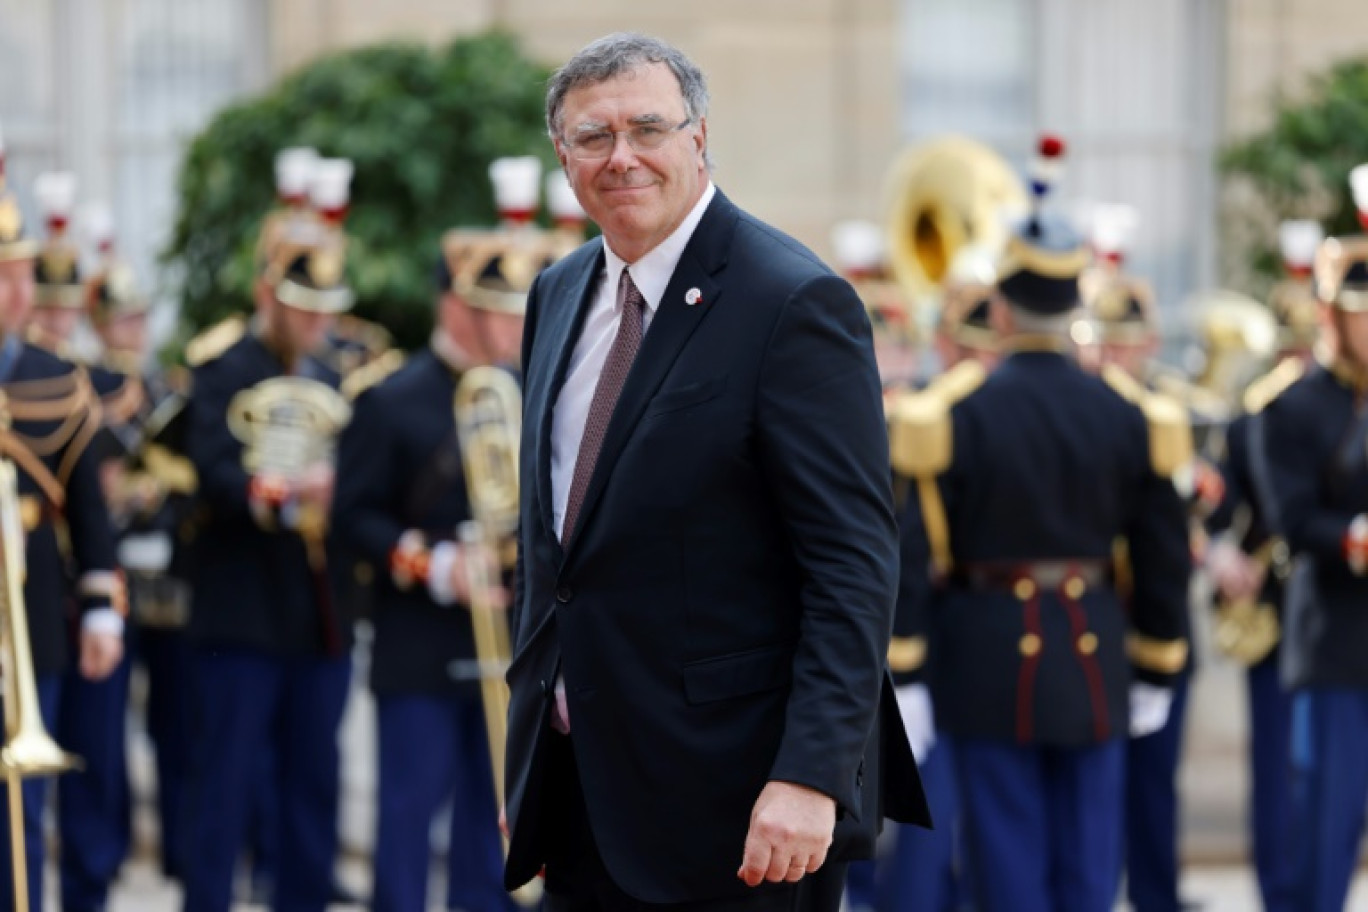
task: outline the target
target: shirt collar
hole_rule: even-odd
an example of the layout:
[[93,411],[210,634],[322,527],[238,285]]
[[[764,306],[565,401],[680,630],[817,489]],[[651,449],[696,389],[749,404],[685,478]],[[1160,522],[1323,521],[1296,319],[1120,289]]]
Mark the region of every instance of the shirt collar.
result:
[[654,315],[685,248],[716,192],[713,183],[709,180],[703,194],[682,222],[671,235],[634,263],[628,264],[614,252],[605,241],[603,247],[605,254],[606,281],[615,309],[618,305],[618,285],[623,268],[628,268],[635,284],[645,300],[649,312]]

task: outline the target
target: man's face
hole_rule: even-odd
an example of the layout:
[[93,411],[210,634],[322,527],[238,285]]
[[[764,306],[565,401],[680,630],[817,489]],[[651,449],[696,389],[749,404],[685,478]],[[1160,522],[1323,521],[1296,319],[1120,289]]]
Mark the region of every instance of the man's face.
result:
[[6,333],[15,332],[23,326],[33,306],[35,291],[33,272],[33,261],[29,259],[14,259],[0,262],[0,332]]
[[482,312],[476,316],[483,321],[483,334],[487,357],[490,363],[509,366],[517,365],[520,359],[523,324],[523,316],[518,314],[495,312]]
[[117,351],[142,353],[146,347],[147,337],[147,314],[137,313],[116,317],[100,327],[99,333],[106,348]]
[[1140,379],[1146,374],[1149,363],[1157,350],[1157,340],[1148,339],[1140,342],[1105,342],[1100,345],[1100,363],[1104,365],[1109,364],[1119,367],[1133,378]]
[[36,307],[31,312],[29,322],[40,330],[49,338],[64,342],[69,342],[81,318],[81,311],[73,308],[59,307]]
[[294,355],[310,354],[319,350],[322,346],[328,331],[335,321],[333,314],[320,313],[286,305],[277,300],[273,306],[272,328],[278,343]]
[[579,160],[566,141],[605,131],[624,131],[646,124],[670,131],[687,118],[678,80],[665,64],[648,64],[605,81],[569,91],[563,102],[556,151],[579,201],[590,218],[598,224],[615,254],[633,263],[670,235],[680,224],[704,192],[707,180],[704,153],[706,145],[706,121],[701,121],[670,133],[661,147],[649,152],[634,151],[624,135],[618,135],[608,157],[592,160]]
[[1338,326],[1341,347],[1347,348],[1346,354],[1360,365],[1368,365],[1368,312],[1343,312],[1339,313]]

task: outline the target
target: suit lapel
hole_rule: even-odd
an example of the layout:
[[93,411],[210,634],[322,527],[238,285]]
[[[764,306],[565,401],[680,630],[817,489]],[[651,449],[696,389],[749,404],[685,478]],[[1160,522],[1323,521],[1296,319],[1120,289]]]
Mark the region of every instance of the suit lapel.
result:
[[551,459],[554,407],[565,380],[571,358],[596,289],[596,277],[603,268],[604,255],[601,245],[595,256],[590,258],[588,268],[571,281],[564,297],[549,297],[541,303],[543,308],[550,307],[545,313],[549,320],[550,350],[555,353],[554,370],[540,391],[540,413],[537,417],[537,471],[538,499],[546,535],[552,542],[560,544],[555,532],[551,478]]
[[[646,408],[692,334],[720,299],[723,290],[713,276],[724,265],[737,215],[735,207],[718,191],[693,233],[667,286],[626,380],[606,431],[602,446],[577,521],[580,532],[592,521],[596,505],[620,455]],[[570,551],[584,535],[575,534]],[[687,302],[697,289],[696,304]]]

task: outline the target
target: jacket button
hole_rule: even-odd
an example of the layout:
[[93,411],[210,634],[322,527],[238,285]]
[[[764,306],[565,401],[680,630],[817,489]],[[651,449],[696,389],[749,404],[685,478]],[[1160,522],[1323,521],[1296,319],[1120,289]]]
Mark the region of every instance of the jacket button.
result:
[[543,679],[540,682],[540,687],[544,695],[550,694],[552,689],[547,680]]
[[558,602],[563,604],[571,601],[574,595],[573,590],[568,586],[559,586],[556,590],[555,596]]

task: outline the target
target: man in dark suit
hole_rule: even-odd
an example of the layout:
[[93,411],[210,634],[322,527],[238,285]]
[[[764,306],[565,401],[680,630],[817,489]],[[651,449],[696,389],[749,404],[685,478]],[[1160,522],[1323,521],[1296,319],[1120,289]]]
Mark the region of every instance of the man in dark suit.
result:
[[529,294],[523,356],[526,401],[521,466],[522,505],[507,766],[510,847],[505,884],[518,887],[545,867],[550,908],[838,908],[846,859],[869,856],[880,815],[926,823],[924,801],[885,673],[898,559],[879,380],[864,310],[854,291],[798,243],[737,209],[709,182],[705,90],[702,73],[676,49],[640,35],[612,35],[589,45],[552,77],[547,125],[577,198],[604,233],[543,273]]

